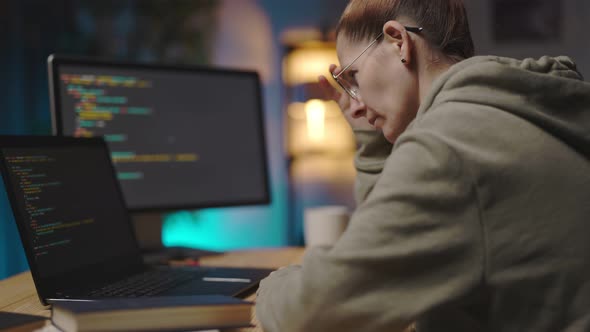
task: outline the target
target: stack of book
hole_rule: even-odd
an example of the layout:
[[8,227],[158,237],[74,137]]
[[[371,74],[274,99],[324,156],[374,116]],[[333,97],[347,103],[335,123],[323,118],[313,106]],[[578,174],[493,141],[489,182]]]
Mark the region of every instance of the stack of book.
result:
[[156,297],[142,298],[108,299],[95,301],[71,302],[61,302],[53,304],[51,320],[56,327],[65,332],[88,331],[153,331],[157,330],[178,331],[233,328],[251,326],[251,312],[253,304],[247,301],[226,296],[217,295],[205,296]]

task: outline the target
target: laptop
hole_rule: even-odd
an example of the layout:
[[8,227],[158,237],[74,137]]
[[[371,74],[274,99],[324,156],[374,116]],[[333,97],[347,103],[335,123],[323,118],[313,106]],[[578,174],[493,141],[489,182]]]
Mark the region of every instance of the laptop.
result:
[[38,295],[44,305],[62,301],[74,301],[116,297],[171,296],[218,294],[242,297],[255,290],[260,280],[273,271],[268,269],[212,267],[157,267],[144,264],[107,146],[102,138],[83,138],[40,136],[0,136],[0,169],[8,195]]

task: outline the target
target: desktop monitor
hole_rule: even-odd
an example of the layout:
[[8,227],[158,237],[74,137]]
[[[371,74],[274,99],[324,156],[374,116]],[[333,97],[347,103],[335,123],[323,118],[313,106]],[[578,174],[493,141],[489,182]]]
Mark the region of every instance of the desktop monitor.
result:
[[128,209],[133,212],[261,204],[270,202],[260,82],[257,72],[229,69],[114,62],[95,59],[66,57],[51,55],[48,61],[53,134],[80,137],[103,136],[107,142]]

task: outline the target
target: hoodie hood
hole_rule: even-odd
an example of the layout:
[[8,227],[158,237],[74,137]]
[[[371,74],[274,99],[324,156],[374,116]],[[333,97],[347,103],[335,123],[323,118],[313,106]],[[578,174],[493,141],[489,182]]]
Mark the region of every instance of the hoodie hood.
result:
[[569,57],[543,57],[537,60],[533,59],[518,60],[492,56],[478,56],[463,61],[453,66],[435,81],[430,93],[422,103],[417,115],[417,120],[426,113],[435,110],[438,105],[448,102],[463,102],[494,107],[522,118],[543,129],[581,153],[590,159],[590,84],[583,81],[583,77],[576,69],[575,63]]

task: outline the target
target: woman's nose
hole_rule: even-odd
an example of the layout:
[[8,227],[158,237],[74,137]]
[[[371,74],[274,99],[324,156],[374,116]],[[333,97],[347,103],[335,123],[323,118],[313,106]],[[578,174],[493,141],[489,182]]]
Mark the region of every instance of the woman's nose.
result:
[[358,118],[362,117],[366,115],[366,106],[362,100],[358,100],[354,99],[351,98],[351,117],[354,118]]

